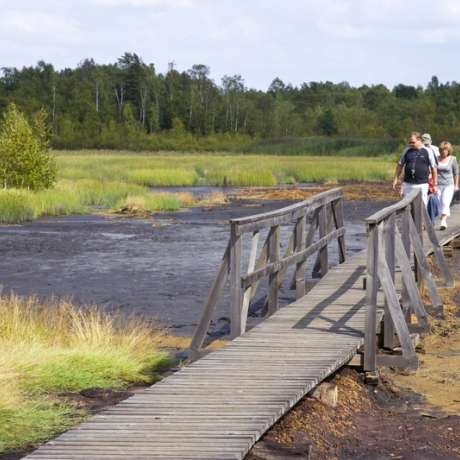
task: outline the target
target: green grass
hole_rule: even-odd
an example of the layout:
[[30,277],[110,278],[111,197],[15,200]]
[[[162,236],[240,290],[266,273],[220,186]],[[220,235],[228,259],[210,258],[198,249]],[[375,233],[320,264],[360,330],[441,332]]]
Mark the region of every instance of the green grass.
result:
[[31,220],[35,217],[35,208],[30,192],[11,189],[6,190],[0,190],[0,223],[19,223]]
[[385,154],[390,154],[401,149],[400,140],[384,139],[349,138],[315,137],[308,138],[293,138],[271,139],[260,140],[247,147],[245,151],[249,153],[284,155],[301,155],[305,156],[314,155],[325,155],[354,157],[370,157],[379,156]]
[[176,211],[183,205],[179,197],[173,194],[165,193],[146,193],[142,195],[129,195],[118,202],[116,209],[126,213],[132,214],[159,211]]
[[311,181],[346,180],[373,180],[390,179],[394,166],[394,159],[390,154],[380,157],[309,156],[230,154],[217,153],[211,154],[185,154],[161,152],[156,153],[148,152],[140,153],[84,150],[77,152],[56,151],[60,178],[75,179],[74,178],[124,182],[132,184],[142,184],[163,186],[194,185],[198,184],[203,185],[266,186],[286,183]]
[[142,185],[155,187],[180,186],[192,186],[197,184],[198,176],[195,171],[182,169],[135,169],[127,173],[127,178],[129,182],[131,182]]
[[44,304],[33,298],[25,299],[10,295],[10,297],[0,297],[0,412],[0,453],[28,447],[47,439],[81,420],[87,413],[59,395],[66,392],[76,392],[89,388],[125,388],[134,383],[152,383],[157,377],[156,371],[168,364],[166,354],[156,351],[156,337],[147,326],[133,320],[116,320],[93,308],[81,310],[66,302]]
[[[175,210],[186,204],[180,197],[164,196],[160,198],[152,194],[148,187],[211,185],[222,186],[269,186],[309,182],[390,180],[394,169],[394,155],[388,154],[377,157],[273,155],[227,154],[222,153],[200,154],[161,152],[157,153],[147,152],[142,153],[85,150],[77,152],[56,151],[59,181],[52,190],[36,192],[8,190],[0,192],[0,223],[19,223],[42,216],[77,214],[90,212],[91,208],[114,209],[126,208],[129,212],[135,208],[145,211]],[[353,148],[348,143],[340,144],[342,151]],[[370,144],[366,147],[361,145],[355,148],[368,148]]]

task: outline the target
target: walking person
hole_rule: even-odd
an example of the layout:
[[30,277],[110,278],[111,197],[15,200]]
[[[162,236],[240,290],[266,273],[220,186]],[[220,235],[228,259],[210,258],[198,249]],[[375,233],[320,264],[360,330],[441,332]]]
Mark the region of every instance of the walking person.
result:
[[432,144],[432,139],[430,134],[425,132],[422,136],[422,142],[425,147],[431,151],[435,158],[436,161],[440,155],[439,148],[435,145]]
[[401,174],[404,169],[404,177],[402,185],[402,194],[405,196],[413,190],[421,190],[423,202],[427,205],[428,199],[428,181],[431,172],[433,183],[433,191],[437,193],[437,170],[436,161],[433,153],[428,150],[422,143],[420,132],[415,131],[410,133],[408,140],[409,147],[403,152],[396,167],[393,182],[393,189],[396,190]]
[[439,210],[441,215],[440,230],[445,230],[447,227],[447,217],[450,216],[450,206],[455,191],[459,190],[459,168],[456,157],[452,156],[453,149],[451,143],[444,141],[439,146],[440,155],[438,159],[438,164],[437,168],[438,176],[438,188],[437,195],[439,199]]

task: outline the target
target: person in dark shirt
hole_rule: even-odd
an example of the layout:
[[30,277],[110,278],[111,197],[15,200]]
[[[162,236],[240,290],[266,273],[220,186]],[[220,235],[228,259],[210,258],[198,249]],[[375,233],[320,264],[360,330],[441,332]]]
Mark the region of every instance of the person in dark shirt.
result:
[[393,182],[393,189],[396,190],[399,184],[401,174],[404,169],[404,177],[401,192],[404,196],[408,194],[413,190],[418,189],[422,190],[422,197],[426,206],[428,199],[428,181],[431,172],[433,183],[433,190],[436,194],[437,188],[437,173],[436,162],[433,155],[423,145],[420,133],[415,131],[410,134],[408,141],[409,148],[404,151],[396,167]]

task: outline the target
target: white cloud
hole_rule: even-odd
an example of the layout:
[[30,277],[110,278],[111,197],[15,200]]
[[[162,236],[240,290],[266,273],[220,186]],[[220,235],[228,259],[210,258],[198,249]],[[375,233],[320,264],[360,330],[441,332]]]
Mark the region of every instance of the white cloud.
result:
[[58,14],[31,10],[6,10],[0,17],[0,40],[5,40],[14,41],[17,45],[21,44],[33,46],[54,44],[61,47],[66,46],[75,46],[81,44],[84,40],[84,34],[78,21],[70,17]]
[[183,7],[188,7],[192,6],[192,0],[91,0],[89,2],[99,6],[116,7],[159,7],[163,8],[166,7],[170,8]]
[[[276,75],[293,84],[315,80],[349,81],[354,84],[383,82],[390,85],[398,82],[424,84],[436,72],[441,79],[458,79],[459,69],[456,58],[460,35],[460,0],[329,0],[190,0],[17,0],[13,3],[0,0],[0,65],[13,66],[32,65],[42,58],[60,68],[76,64],[86,57],[93,57],[99,63],[113,62],[125,51],[137,52],[146,62],[153,62],[158,71],[166,70],[168,61],[176,61],[178,70],[184,70],[197,63],[209,64],[216,82],[225,74],[241,73],[249,86],[265,88]],[[414,65],[414,56],[423,54],[432,67]],[[436,71],[442,67],[448,73],[441,75]],[[441,66],[447,60],[450,66]]]

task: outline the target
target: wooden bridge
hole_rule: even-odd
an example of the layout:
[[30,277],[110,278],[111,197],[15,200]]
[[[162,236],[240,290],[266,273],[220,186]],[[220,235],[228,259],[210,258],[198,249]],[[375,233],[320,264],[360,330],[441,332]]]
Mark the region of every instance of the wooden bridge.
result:
[[[410,335],[411,329],[427,327],[427,313],[418,292],[421,282],[428,288],[435,312],[443,308],[425,256],[433,252],[447,285],[453,284],[441,247],[460,234],[460,204],[454,207],[448,231],[438,235],[431,227],[419,194],[414,194],[367,219],[368,249],[346,260],[341,190],[335,189],[274,212],[231,221],[231,236],[219,270],[206,302],[203,314],[192,341],[192,347],[196,356],[200,355],[219,295],[229,278],[231,295],[232,342],[227,346],[204,356],[153,386],[109,409],[44,445],[27,457],[31,459],[156,459],[243,459],[257,440],[285,413],[320,382],[356,356],[361,356],[364,370],[372,374],[380,363],[398,366],[415,366],[417,361]],[[268,278],[266,310],[268,318],[246,333],[248,308],[263,278]],[[294,272],[292,287],[296,289],[297,300],[285,308],[278,309],[278,292],[291,266]],[[314,269],[322,279],[305,295],[305,274],[308,258],[317,254]],[[280,251],[280,225],[294,227],[282,257]],[[335,239],[338,243],[338,265],[330,269],[328,246]],[[250,256],[244,257],[244,235],[250,235]],[[258,255],[259,235],[265,230],[269,233]],[[417,325],[409,324],[413,312],[417,317]],[[390,353],[399,343],[403,353]],[[248,272],[242,270],[242,260],[248,261]]]

